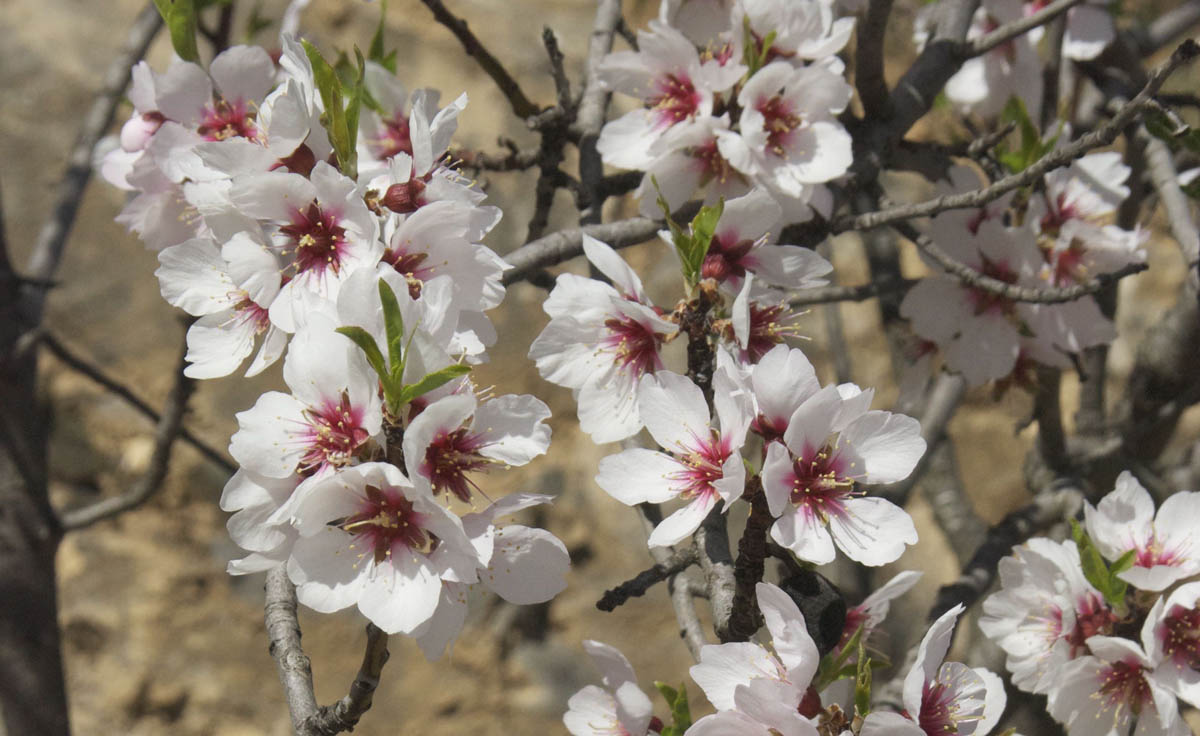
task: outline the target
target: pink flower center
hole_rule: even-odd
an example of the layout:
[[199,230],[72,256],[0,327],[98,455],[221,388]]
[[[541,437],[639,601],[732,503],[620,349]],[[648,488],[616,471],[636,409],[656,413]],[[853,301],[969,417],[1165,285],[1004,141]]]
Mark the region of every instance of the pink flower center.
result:
[[1182,557],[1177,550],[1165,549],[1163,543],[1154,535],[1145,546],[1136,550],[1134,563],[1136,567],[1151,568],[1157,566],[1176,566],[1182,562]]
[[844,510],[844,502],[854,494],[854,479],[847,473],[851,465],[838,449],[827,443],[817,450],[807,448],[802,456],[793,461],[793,478],[790,501],[810,516],[824,520],[831,516],[840,515]]
[[197,133],[208,141],[219,141],[234,137],[240,137],[258,142],[259,133],[255,124],[256,114],[247,105],[245,101],[239,98],[231,102],[221,98],[204,108]]
[[756,108],[764,117],[764,128],[767,134],[767,150],[782,158],[787,158],[788,152],[793,131],[803,123],[803,117],[795,112],[791,102],[778,95],[777,96],[759,101]]
[[389,264],[400,274],[404,276],[408,284],[409,294],[413,300],[418,299],[422,292],[424,282],[432,277],[432,269],[421,266],[427,260],[429,253],[419,251],[407,252],[403,249],[394,249],[388,248],[384,253],[382,261]]
[[345,229],[338,224],[340,218],[333,212],[325,210],[314,200],[305,210],[294,209],[290,224],[280,228],[280,232],[289,238],[294,249],[295,257],[294,264],[298,274],[313,271],[320,275],[328,268],[336,274],[340,269],[342,258],[348,246],[345,236]]
[[787,336],[799,336],[799,329],[795,322],[797,316],[785,305],[762,306],[752,302],[749,306],[749,331],[747,342],[743,349],[751,362],[757,362],[775,346],[782,343]]
[[604,324],[609,333],[601,339],[601,347],[615,355],[615,360],[620,369],[631,371],[636,377],[655,370],[662,366],[659,356],[659,348],[663,341],[663,336],[653,331],[640,322],[630,317],[622,315],[608,319]]
[[1079,597],[1076,603],[1076,621],[1075,628],[1065,637],[1070,647],[1070,655],[1073,659],[1086,650],[1086,640],[1095,635],[1106,635],[1111,633],[1117,618],[1101,596],[1091,591]]
[[[998,294],[978,288],[967,288],[967,299],[972,305],[976,316],[986,314],[999,314],[1008,315],[1012,313],[1015,308],[1014,302]],[[982,274],[1007,284],[1015,284],[1018,280],[1018,276],[1006,263],[993,261],[981,254],[982,266],[978,271]]]
[[1165,656],[1180,666],[1200,670],[1200,609],[1194,608],[1186,609],[1176,604],[1164,620],[1159,631]]
[[1152,695],[1142,667],[1136,660],[1113,662],[1105,666],[1099,674],[1100,682],[1098,696],[1105,701],[1108,708],[1119,709],[1127,705],[1134,715],[1139,714],[1145,705],[1152,702]]
[[298,466],[298,471],[301,475],[310,476],[328,467],[339,467],[348,463],[361,445],[367,441],[370,433],[362,426],[363,412],[361,408],[353,406],[346,392],[342,393],[337,403],[327,400],[322,406],[305,410],[304,415],[308,425],[304,436],[307,446]]
[[700,174],[700,184],[702,188],[714,181],[723,185],[732,177],[743,179],[742,175],[736,171],[727,159],[720,153],[716,139],[714,138],[705,143],[687,148],[684,152],[697,163]]
[[656,81],[657,93],[647,101],[656,112],[657,127],[669,127],[692,117],[698,109],[701,98],[690,79],[684,75],[668,74]]
[[384,121],[384,132],[377,142],[376,153],[380,158],[390,158],[402,152],[413,156],[413,145],[411,139],[409,120],[402,110],[398,110],[393,118]]
[[686,452],[679,455],[678,460],[685,468],[667,475],[673,487],[680,488],[680,497],[685,500],[689,500],[716,493],[714,482],[723,478],[723,465],[732,453],[729,440],[723,439],[717,430],[710,429],[710,435],[707,439],[695,438],[691,448],[686,448]]
[[713,238],[708,252],[702,265],[702,278],[712,278],[720,282],[725,280],[732,276],[739,278],[744,277],[748,266],[754,265],[747,256],[756,242],[746,239],[736,240],[736,234],[723,237],[719,235]]
[[933,736],[946,736],[959,733],[958,723],[963,720],[978,720],[979,714],[960,715],[960,706],[955,689],[944,683],[936,681],[926,681],[924,688],[918,722],[922,730],[927,734]]
[[436,544],[437,538],[423,529],[425,521],[423,515],[413,510],[413,505],[398,489],[367,486],[365,490],[366,498],[362,500],[359,512],[345,519],[338,527],[354,535],[357,542],[365,546],[377,564],[391,556],[398,546],[401,551],[427,552]]
[[470,502],[472,489],[478,487],[466,477],[468,472],[486,471],[495,461],[480,455],[478,451],[484,444],[480,436],[471,433],[468,427],[461,427],[456,430],[439,432],[427,448],[422,471],[429,477],[434,493],[450,493],[463,502]]
[[235,313],[233,319],[240,324],[250,324],[256,334],[262,334],[270,327],[269,311],[255,303],[247,295],[233,307]]

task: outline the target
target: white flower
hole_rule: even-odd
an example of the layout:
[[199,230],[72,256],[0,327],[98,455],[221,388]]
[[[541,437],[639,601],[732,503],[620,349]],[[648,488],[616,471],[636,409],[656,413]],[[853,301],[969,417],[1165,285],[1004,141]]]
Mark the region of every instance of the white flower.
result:
[[1117,479],[1114,491],[1106,495],[1096,507],[1085,505],[1085,518],[1087,531],[1102,554],[1111,561],[1131,550],[1135,552],[1133,566],[1118,576],[1140,590],[1161,591],[1181,580],[1200,574],[1200,492],[1182,492],[1171,495],[1155,514],[1153,501],[1148,493],[1130,472],[1124,471]]
[[1092,636],[1087,643],[1093,656],[1084,656],[1065,664],[1060,671],[1057,687],[1050,692],[1048,706],[1051,715],[1066,725],[1068,736],[1128,736],[1131,732],[1137,736],[1186,736],[1191,731],[1181,717],[1175,697],[1153,675],[1156,664],[1138,644],[1120,637]]
[[188,330],[187,375],[194,378],[213,378],[232,374],[252,351],[261,336],[261,346],[245,375],[254,376],[281,358],[288,336],[270,323],[268,310],[280,288],[279,264],[276,257],[247,233],[239,233],[218,248],[211,239],[194,239],[165,249],[159,253],[160,268],[156,271],[165,300],[199,319]]
[[1056,687],[1061,678],[1060,668],[1067,662],[1087,653],[1086,641],[1096,634],[1111,634],[1118,618],[1101,594],[1084,577],[1078,551],[1073,541],[1058,543],[1042,538],[1035,538],[1014,549],[1014,555],[1001,560],[999,566],[1000,590],[984,601],[980,629],[1006,652],[1006,667],[1012,674],[1014,684],[1024,691],[1043,694]]
[[321,612],[333,612],[356,604],[364,615],[387,633],[412,634],[432,617],[440,599],[443,576],[463,582],[475,582],[475,551],[458,518],[413,486],[396,467],[386,463],[365,463],[339,472],[307,488],[296,509],[296,523],[300,534],[288,562],[288,575],[297,586],[297,597],[302,603]]
[[718,117],[706,116],[674,126],[664,134],[653,149],[654,158],[643,167],[646,172],[634,195],[640,204],[640,211],[645,216],[658,219],[662,214],[658,201],[660,196],[673,212],[690,199],[697,190],[702,190],[705,204],[714,204],[720,197],[731,199],[749,192],[751,185],[749,178],[734,168],[720,151],[718,142],[721,131],[729,131],[729,115],[724,114]]
[[783,437],[785,445],[774,441],[769,446],[762,473],[763,487],[772,516],[778,517],[770,532],[773,539],[805,560],[821,565],[833,561],[835,543],[849,558],[872,567],[894,561],[918,537],[909,514],[883,498],[864,497],[855,484],[896,482],[908,476],[926,449],[916,419],[883,411],[867,411],[872,395],[851,385],[842,387],[827,386],[805,400],[790,417]]
[[1193,706],[1200,704],[1200,583],[1188,583],[1176,589],[1168,596],[1160,597],[1148,613],[1142,631],[1142,642],[1149,659],[1158,663],[1152,676],[1165,687]]
[[368,440],[382,430],[382,409],[378,393],[378,378],[366,363],[359,348],[347,338],[330,330],[314,328],[296,334],[284,363],[284,379],[293,394],[270,391],[260,397],[253,408],[238,414],[239,431],[231,438],[230,453],[245,469],[268,477],[282,479],[297,474],[305,478],[322,477],[354,461],[357,453]]
[[716,60],[703,61],[691,41],[676,29],[653,20],[648,31],[638,31],[638,51],[626,51],[609,54],[602,62],[600,68],[601,79],[608,89],[637,97],[646,105],[606,124],[599,137],[597,148],[606,163],[623,168],[644,169],[652,158],[650,149],[671,126],[712,114],[714,95],[733,86],[746,69],[738,63],[722,64]]
[[660,317],[643,290],[640,279],[609,246],[585,235],[583,241],[588,260],[613,281],[612,285],[570,274],[561,274],[543,308],[553,318],[528,351],[543,379],[576,390],[581,428],[597,443],[615,441],[631,436],[643,426],[637,407],[636,394],[639,379],[664,368],[660,353],[663,343],[679,331],[676,325]]
[[687,732],[690,736],[713,736],[730,733],[761,734],[783,734],[787,736],[816,736],[816,728],[798,712],[808,693],[820,660],[816,644],[808,633],[803,616],[795,602],[780,587],[767,583],[757,583],[756,590],[758,603],[771,638],[773,652],[754,642],[738,642],[704,646],[700,653],[700,661],[688,671],[719,713],[698,720]]
[[762,68],[746,82],[738,96],[743,111],[740,122],[740,133],[718,132],[719,150],[734,168],[785,195],[807,199],[811,194],[812,185],[833,180],[847,171],[852,159],[850,136],[836,119],[849,102],[853,91],[837,72],[822,63],[796,69],[787,62],[775,61]]
[[916,661],[904,680],[903,703],[907,716],[877,711],[867,715],[861,733],[865,736],[939,736],[952,733],[964,736],[984,736],[996,725],[1004,709],[1006,698],[1002,681],[990,671],[980,668],[971,669],[960,663],[943,661],[952,641],[955,623],[965,607],[959,604],[944,614],[932,625],[920,644]]
[[760,50],[768,34],[775,34],[766,58],[770,61],[780,58],[813,61],[832,57],[846,45],[853,31],[855,18],[834,19],[832,4],[829,0],[738,0],[734,5],[732,28],[741,29],[747,23],[755,41],[756,48]]
[[632,448],[600,460],[596,483],[616,499],[630,506],[645,502],[658,503],[679,498],[688,504],[667,517],[656,527],[649,540],[650,547],[673,545],[694,532],[720,499],[725,501],[725,509],[744,492],[745,472],[740,452],[751,417],[750,397],[737,392],[725,372],[719,370],[714,378],[713,400],[720,422],[719,429],[713,425],[703,393],[689,378],[667,371],[643,378],[638,390],[639,413],[651,435],[666,452],[659,452],[643,448]]
[[530,395],[506,395],[478,403],[472,391],[444,397],[429,404],[406,428],[403,443],[404,454],[410,474],[425,481],[434,495],[451,494],[461,501],[471,503],[475,484],[467,473],[485,472],[495,465],[521,466],[547,451],[552,430],[544,423],[551,413],[544,403]]
[[635,674],[628,660],[615,648],[597,641],[585,640],[583,645],[602,675],[604,688],[589,684],[568,699],[568,710],[563,717],[564,724],[571,736],[610,736],[617,733],[626,736],[646,736],[652,724],[652,704],[649,698],[637,685]]

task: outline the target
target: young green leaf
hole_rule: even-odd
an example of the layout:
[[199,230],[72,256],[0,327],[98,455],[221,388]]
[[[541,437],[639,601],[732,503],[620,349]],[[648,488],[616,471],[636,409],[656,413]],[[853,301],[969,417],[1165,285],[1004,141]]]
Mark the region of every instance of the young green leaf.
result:
[[669,707],[673,723],[661,732],[661,736],[681,736],[691,726],[692,722],[685,684],[676,689],[663,682],[655,681],[655,686],[663,696]]
[[382,277],[378,283],[378,290],[383,312],[390,370],[389,378],[398,385],[403,375],[405,357],[404,352],[404,322],[398,300],[392,288]]
[[389,52],[385,50],[384,38],[385,22],[388,6],[388,0],[381,0],[380,7],[380,18],[368,50],[368,59],[379,64],[392,73],[396,74],[396,48]]
[[396,396],[396,409],[405,404],[425,394],[438,388],[448,382],[467,374],[471,371],[471,366],[460,364],[452,364],[425,376],[416,383],[403,386]]
[[683,268],[684,278],[689,290],[699,282],[704,261],[709,249],[718,222],[723,212],[724,201],[723,199],[716,205],[702,207],[692,221],[689,235],[684,240],[677,239],[675,245]]
[[858,647],[858,668],[855,683],[854,699],[856,716],[865,717],[870,711],[872,680],[872,670],[870,658],[866,657],[864,643],[860,640]]
[[337,332],[344,335],[350,339],[363,350],[369,363],[378,375],[386,388],[390,381],[385,360],[374,338],[364,328],[352,326],[338,327]]
[[196,42],[197,20],[196,8],[192,0],[155,0],[155,4],[168,29],[174,50],[181,59],[195,63],[199,63],[199,54]]
[[343,103],[343,86],[334,68],[327,62],[318,49],[306,40],[302,42],[313,69],[314,81],[320,94],[324,108],[321,121],[328,134],[340,169],[345,176],[352,178],[357,177],[355,144],[357,133],[357,106],[354,110],[355,130],[350,130],[348,123],[347,110]]
[[1101,593],[1109,604],[1121,611],[1124,607],[1127,584],[1118,578],[1115,573],[1105,563],[1102,556],[1086,532],[1073,518],[1071,522],[1072,535],[1078,549],[1085,578]]

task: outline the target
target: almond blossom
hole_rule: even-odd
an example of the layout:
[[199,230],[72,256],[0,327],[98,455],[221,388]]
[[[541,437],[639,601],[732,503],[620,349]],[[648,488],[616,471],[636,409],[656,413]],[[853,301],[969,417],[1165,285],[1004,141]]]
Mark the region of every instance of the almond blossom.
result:
[[808,705],[811,682],[821,660],[817,647],[809,634],[802,613],[791,597],[776,585],[761,582],[756,585],[757,600],[771,638],[772,651],[755,642],[733,642],[717,645],[705,645],[700,652],[700,661],[688,671],[719,713],[699,719],[686,733],[690,736],[715,736],[728,733],[767,734],[783,734],[787,736],[816,736],[817,729],[800,711]]
[[693,533],[720,499],[725,509],[744,492],[745,469],[739,452],[752,417],[749,397],[737,391],[731,379],[720,369],[714,377],[712,396],[720,426],[713,423],[703,392],[690,378],[667,371],[641,378],[637,398],[640,415],[651,435],[665,452],[634,447],[600,461],[596,483],[620,502],[630,505],[647,502],[661,503],[678,498],[688,503],[658,524],[648,540],[651,547],[673,545]]
[[1162,591],[1181,580],[1200,574],[1200,493],[1190,491],[1173,494],[1164,501],[1156,514],[1151,496],[1129,471],[1123,471],[1117,479],[1114,491],[1108,494],[1094,507],[1089,503],[1084,508],[1087,531],[1102,554],[1109,560],[1114,560],[1130,550],[1135,552],[1133,566],[1119,574],[1121,578],[1137,588],[1148,591]]
[[1057,543],[1045,538],[1035,538],[1014,549],[1013,556],[1002,559],[998,567],[1001,589],[984,601],[980,629],[1006,652],[1006,665],[1013,677],[1013,684],[1024,691],[1042,694],[1051,691],[1061,680],[1060,670],[1066,662],[1088,653],[1086,643],[1092,636],[1112,634],[1119,618],[1098,590],[1085,579],[1077,547],[1072,541]]
[[1050,692],[1048,706],[1050,714],[1066,725],[1068,736],[1127,736],[1132,733],[1138,736],[1186,736],[1191,731],[1181,717],[1175,697],[1153,674],[1157,665],[1137,643],[1120,637],[1092,636],[1087,643],[1092,656],[1084,656],[1063,665],[1056,688]]
[[638,686],[634,672],[628,660],[615,648],[597,641],[585,640],[583,645],[602,675],[604,688],[589,684],[568,699],[568,710],[563,717],[564,724],[571,736],[609,736],[616,733],[625,736],[644,736],[662,731],[662,724],[652,714],[652,704],[649,698]]
[[475,582],[475,551],[459,519],[414,487],[396,467],[386,463],[365,463],[339,472],[307,488],[295,511],[299,535],[288,561],[288,575],[297,586],[297,599],[319,612],[333,612],[355,604],[365,616],[386,632],[411,634],[428,621],[438,606],[443,576],[456,581]]
[[926,448],[916,419],[883,411],[867,411],[872,394],[851,385],[844,387],[827,386],[804,400],[788,420],[782,443],[770,443],[762,470],[763,487],[771,513],[777,519],[771,529],[771,537],[803,559],[820,565],[834,560],[835,545],[854,561],[875,567],[895,560],[917,537],[911,518],[901,509],[885,499],[864,496],[858,485],[901,481],[911,473]]
[[759,50],[769,34],[774,34],[770,48],[765,55],[768,60],[787,59],[800,63],[831,58],[846,46],[854,28],[855,18],[834,18],[832,4],[826,0],[736,0],[731,24],[736,30],[748,26]]
[[582,242],[589,261],[612,281],[612,285],[570,274],[561,274],[543,308],[552,319],[528,351],[543,379],[576,390],[581,428],[596,442],[616,441],[631,436],[643,426],[635,396],[642,376],[662,370],[661,345],[678,332],[678,326],[662,317],[645,294],[640,279],[611,247],[585,235]]
[[1168,595],[1160,597],[1148,613],[1142,631],[1142,643],[1148,658],[1158,663],[1153,674],[1154,679],[1180,698],[1193,706],[1200,704],[1200,583],[1188,583],[1177,588]]
[[938,618],[930,628],[920,644],[916,660],[904,680],[903,689],[904,714],[875,711],[866,716],[860,736],[938,736],[951,733],[967,736],[984,736],[996,725],[1005,707],[1006,699],[1002,681],[990,671],[980,668],[973,669],[956,662],[943,662],[952,641],[955,624],[965,607],[959,604]]

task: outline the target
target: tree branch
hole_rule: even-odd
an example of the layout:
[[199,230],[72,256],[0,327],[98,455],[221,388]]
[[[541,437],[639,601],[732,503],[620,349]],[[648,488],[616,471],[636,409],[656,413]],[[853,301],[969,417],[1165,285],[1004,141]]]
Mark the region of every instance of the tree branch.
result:
[[459,18],[449,11],[441,0],[420,0],[424,5],[430,9],[437,21],[451,31],[460,42],[466,52],[496,84],[508,101],[514,113],[520,118],[525,119],[537,114],[541,109],[528,99],[517,82],[505,68],[501,62],[494,57],[470,30],[466,21]]
[[595,606],[601,611],[610,612],[627,602],[630,598],[643,596],[654,585],[677,575],[698,562],[698,556],[694,547],[686,547],[673,552],[666,559],[643,571],[636,576],[605,592]]
[[1033,13],[1002,25],[981,37],[963,43],[960,52],[965,59],[981,55],[1016,38],[1033,29],[1048,23],[1074,6],[1081,4],[1085,0],[1056,0]]
[[[41,330],[38,334],[39,342],[67,366],[79,372],[129,404],[145,416],[157,423],[162,420],[161,414],[139,397],[129,388],[103,372],[100,368],[69,349],[54,334]],[[221,452],[197,436],[185,427],[180,427],[178,437],[189,444],[208,460],[230,475],[236,472],[237,466]]]
[[838,233],[853,230],[867,230],[919,217],[930,216],[946,210],[979,207],[997,199],[1007,193],[1036,183],[1048,172],[1069,164],[1093,149],[1111,144],[1146,106],[1170,75],[1181,66],[1200,56],[1200,45],[1190,39],[1180,44],[1169,60],[1152,72],[1144,88],[1112,118],[1091,132],[1049,153],[1021,172],[1003,178],[982,189],[964,193],[943,196],[922,202],[897,206],[879,211],[835,218],[831,223],[830,233]]
[[[692,580],[687,574],[681,572],[667,578],[669,594],[679,628],[679,633],[694,660],[699,661],[700,651],[707,643],[693,600],[696,590],[708,591],[706,587]],[[643,503],[637,507],[647,538],[656,525],[662,521],[661,509],[655,504]],[[660,547],[653,547],[648,550],[656,563],[662,565],[668,565],[673,551]]]
[[167,473],[173,444],[180,431],[188,400],[194,388],[194,381],[184,375],[186,343],[177,361],[175,382],[167,398],[163,411],[156,428],[153,452],[146,472],[128,492],[118,496],[105,499],[84,507],[63,512],[61,516],[62,527],[69,531],[80,529],[140,506],[158,491]]
[[855,58],[855,83],[867,118],[887,117],[890,100],[884,73],[884,46],[888,21],[894,0],[871,0],[865,18],[858,28]]
[[304,725],[319,709],[315,698],[311,664],[301,645],[301,633],[298,620],[298,604],[294,586],[288,578],[285,566],[281,564],[267,573],[265,588],[265,623],[269,639],[271,656],[275,659],[280,680],[283,688],[295,734],[304,734]]
[[600,64],[612,49],[614,33],[622,18],[621,0],[598,0],[596,13],[585,63],[585,78],[575,124],[579,135],[580,225],[600,223],[605,196],[602,190],[603,164],[596,147],[600,131],[604,123],[611,95],[601,84],[599,78]]
[[362,662],[346,696],[332,706],[323,706],[305,721],[306,732],[319,736],[330,736],[347,731],[353,731],[360,719],[372,706],[373,694],[379,683],[382,670],[389,658],[388,635],[372,623],[366,625],[367,641]]

